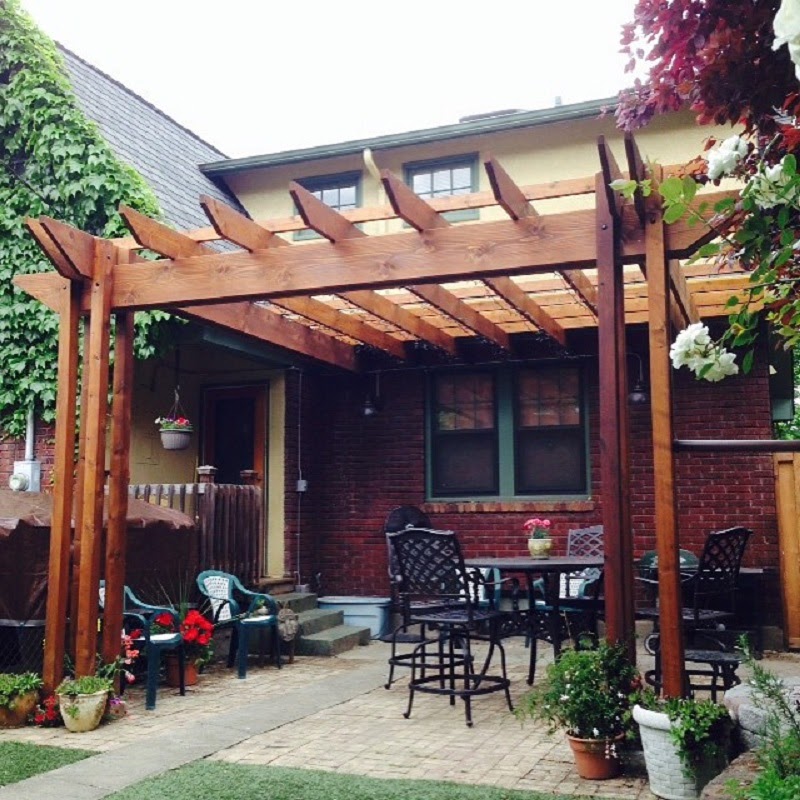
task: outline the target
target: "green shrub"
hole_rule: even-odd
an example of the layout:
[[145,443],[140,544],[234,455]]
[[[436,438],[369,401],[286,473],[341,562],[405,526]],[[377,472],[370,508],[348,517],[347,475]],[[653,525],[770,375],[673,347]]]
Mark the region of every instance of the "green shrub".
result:
[[19,674],[0,673],[0,708],[13,709],[19,697],[35,691],[38,692],[42,685],[42,680],[37,674],[31,672]]

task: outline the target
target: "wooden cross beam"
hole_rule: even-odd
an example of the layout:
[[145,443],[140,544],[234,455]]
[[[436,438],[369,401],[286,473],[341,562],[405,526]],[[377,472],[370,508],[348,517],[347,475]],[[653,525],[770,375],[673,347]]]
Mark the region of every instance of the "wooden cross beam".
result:
[[[405,346],[400,340],[353,317],[339,312],[324,303],[310,297],[276,299],[275,305],[371,346],[381,349],[402,360],[406,357]],[[284,239],[268,231],[227,205],[207,196],[201,196],[201,205],[217,231],[229,233],[225,238],[237,244],[250,252],[271,247],[290,246]]]
[[[513,221],[528,220],[538,226],[542,226],[541,217],[517,185],[497,160],[490,156],[484,162],[492,190],[499,204]],[[521,296],[515,291],[516,287],[509,277],[499,277],[486,280],[487,285],[534,323],[564,345],[565,337],[563,330],[543,309],[523,292]],[[596,289],[581,270],[562,270],[560,273],[596,316]],[[542,227],[538,227],[539,232],[543,233]]]
[[[430,230],[420,234],[409,231],[342,241],[335,248],[326,242],[248,252],[229,252],[116,266],[111,306],[115,309],[138,309],[211,304],[305,294],[316,294],[403,286],[423,280],[444,282],[461,279],[482,279],[499,275],[532,274],[555,271],[567,263],[574,267],[594,267],[597,261],[594,241],[594,212],[590,210],[546,215],[547,236],[543,238],[528,230],[525,221],[502,220]],[[687,257],[706,237],[704,231],[681,220],[667,228],[667,253],[670,258]],[[623,210],[624,237],[620,256],[623,263],[640,263],[644,257],[644,242],[633,208]],[[51,303],[53,288],[48,275],[20,275],[13,280],[16,286]],[[704,195],[702,201],[710,206],[730,193]],[[694,209],[709,219],[709,213],[700,211],[700,200],[695,198]]]
[[[454,338],[411,312],[398,306],[390,300],[369,290],[361,290],[349,292],[339,292],[341,297],[356,306],[410,333],[443,349],[453,355],[457,352]],[[306,225],[333,244],[346,239],[358,239],[365,238],[366,234],[336,210],[328,206],[299,184],[290,182],[290,193]]]
[[[279,346],[296,348],[300,344],[298,352],[316,357],[324,352],[329,357],[324,360],[347,369],[352,368],[353,360],[347,356],[330,361],[331,348],[327,346],[318,351],[323,335],[305,326],[284,318],[275,312],[262,307],[258,313],[250,315],[251,325],[250,336],[256,336]],[[146,248],[171,258],[188,257],[213,253],[209,248],[126,206],[120,206],[120,213],[139,244]],[[217,307],[216,313],[209,314],[205,308],[175,309],[178,314],[200,321],[205,321],[230,329],[237,319],[242,319],[242,303],[235,303],[233,308],[234,314],[224,307]],[[370,332],[358,328],[358,320],[350,320],[354,325],[348,329],[348,336],[357,332],[372,340]],[[405,355],[401,343],[393,339],[389,346],[400,345],[400,351]],[[312,305],[307,314],[310,319],[316,309]],[[253,321],[253,316],[261,323],[257,327]],[[379,336],[374,339],[384,342]],[[145,260],[138,264],[147,264]],[[304,329],[298,332],[297,327]]]

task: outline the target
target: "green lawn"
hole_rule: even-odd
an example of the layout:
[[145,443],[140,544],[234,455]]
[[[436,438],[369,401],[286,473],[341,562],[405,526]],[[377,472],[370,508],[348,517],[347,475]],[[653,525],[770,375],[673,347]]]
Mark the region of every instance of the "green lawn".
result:
[[[309,770],[234,764],[210,761],[193,763],[144,782],[110,796],[116,800],[194,800],[199,797],[220,800],[351,800],[567,800],[565,796],[461,784],[427,781],[378,779]],[[573,795],[568,800],[580,800]]]
[[90,751],[62,748],[18,742],[0,742],[0,786],[15,783],[40,773],[49,771],[81,760],[95,754]]

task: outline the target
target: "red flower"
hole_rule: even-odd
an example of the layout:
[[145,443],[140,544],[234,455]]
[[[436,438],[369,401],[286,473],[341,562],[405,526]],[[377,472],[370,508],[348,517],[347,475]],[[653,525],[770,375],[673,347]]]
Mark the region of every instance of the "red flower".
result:
[[173,629],[173,619],[172,615],[166,612],[162,612],[154,618],[154,623],[164,628]]

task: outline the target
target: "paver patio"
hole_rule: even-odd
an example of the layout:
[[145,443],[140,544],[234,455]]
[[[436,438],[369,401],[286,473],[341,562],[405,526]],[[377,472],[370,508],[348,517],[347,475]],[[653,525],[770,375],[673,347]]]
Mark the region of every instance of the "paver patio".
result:
[[[582,796],[651,800],[642,765],[630,764],[623,778],[599,783],[579,779],[562,732],[549,736],[542,724],[522,723],[509,714],[501,694],[480,697],[473,702],[474,728],[466,728],[461,704],[451,707],[443,697],[417,695],[410,720],[403,719],[407,696],[404,677],[387,692],[383,687],[388,647],[375,643],[334,658],[299,658],[279,672],[274,666],[252,667],[243,681],[219,664],[182,698],[174,690],[161,687],[155,711],[145,712],[143,691],[137,687],[128,693],[130,711],[126,718],[83,735],[70,734],[62,728],[44,729],[30,727],[4,731],[2,737],[15,740],[97,750],[101,755],[0,790],[0,796],[22,800],[52,796],[93,800],[157,773],[203,757],[232,762],[318,769],[376,777],[443,780]],[[526,690],[527,651],[516,639],[508,646],[512,696],[516,701]],[[800,655],[780,654],[768,663],[778,674],[800,674]],[[539,676],[551,657],[550,647],[540,646]]]

